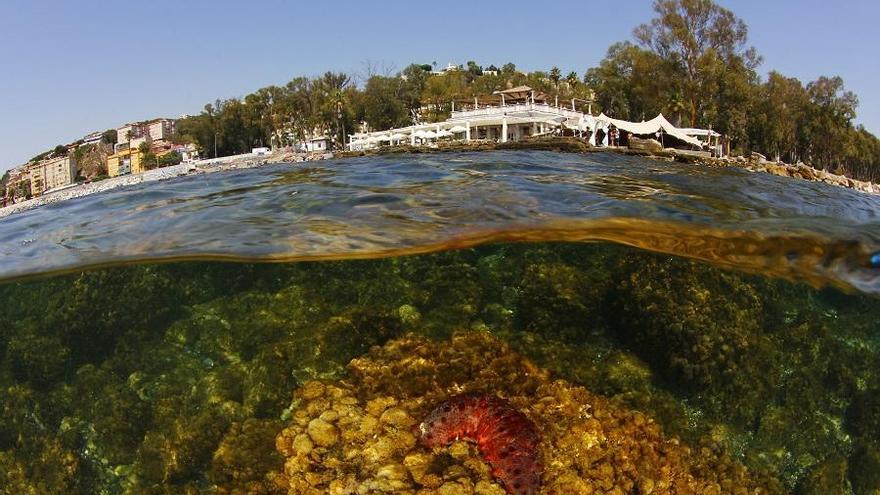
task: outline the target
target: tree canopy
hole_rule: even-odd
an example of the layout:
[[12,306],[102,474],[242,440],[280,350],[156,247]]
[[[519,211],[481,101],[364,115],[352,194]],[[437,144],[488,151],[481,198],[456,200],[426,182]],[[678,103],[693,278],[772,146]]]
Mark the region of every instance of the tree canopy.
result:
[[755,48],[749,45],[747,25],[731,11],[708,0],[655,0],[654,5],[655,18],[633,30],[634,41],[613,44],[598,66],[587,71],[584,80],[597,94],[597,107],[612,116],[636,121],[649,118],[661,112],[677,125],[710,128],[729,136],[734,148],[743,153],[757,151],[767,156],[792,162],[803,161],[819,168],[826,168],[862,179],[876,181],[880,176],[880,141],[864,128],[854,126],[858,99],[838,76],[824,76],[806,84],[772,70],[763,81],[757,70],[763,61]]

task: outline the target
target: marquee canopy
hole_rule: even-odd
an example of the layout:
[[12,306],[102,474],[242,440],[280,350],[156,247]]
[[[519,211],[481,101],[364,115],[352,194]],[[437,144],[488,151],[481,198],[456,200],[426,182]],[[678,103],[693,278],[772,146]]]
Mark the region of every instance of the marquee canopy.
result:
[[606,128],[613,124],[618,129],[638,135],[651,135],[661,131],[682,141],[695,146],[701,147],[703,143],[673,125],[661,114],[651,120],[637,123],[611,118],[603,113],[596,117],[587,116],[581,121],[581,128],[591,127],[594,131],[598,128]]

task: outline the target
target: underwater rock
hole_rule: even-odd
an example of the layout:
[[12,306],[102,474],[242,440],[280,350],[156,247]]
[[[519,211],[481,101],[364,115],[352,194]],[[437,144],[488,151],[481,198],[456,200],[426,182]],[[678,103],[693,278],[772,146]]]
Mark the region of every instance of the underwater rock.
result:
[[569,339],[581,338],[590,331],[603,324],[604,320],[601,314],[606,290],[608,273],[596,270],[591,272],[559,261],[537,264],[530,264],[526,268],[522,278],[517,285],[519,294],[516,303],[516,325],[519,329]]
[[542,467],[537,458],[540,438],[534,424],[524,415],[511,406],[508,402],[493,395],[463,394],[449,399],[430,412],[419,427],[422,444],[428,447],[442,447],[461,437],[476,442],[480,451],[492,467],[492,474],[501,481],[511,494],[524,495],[536,493],[541,483]]
[[847,429],[855,435],[867,438],[876,441],[880,441],[880,387],[872,387],[856,395],[846,412],[846,421]]
[[42,319],[47,329],[62,329],[61,333],[64,343],[72,350],[71,354],[79,363],[94,362],[107,356],[124,333],[132,328],[150,328],[172,316],[180,308],[181,300],[175,275],[160,267],[145,265],[84,272],[74,278],[59,301],[58,307],[50,310]]
[[874,495],[880,491],[880,448],[874,443],[863,443],[857,446],[850,458],[849,465],[849,478],[852,484],[853,492],[857,495]]
[[73,493],[82,477],[87,475],[80,458],[74,450],[69,448],[46,427],[46,415],[41,413],[45,406],[40,403],[39,395],[26,386],[16,385],[0,389],[0,463],[0,494],[38,494]]
[[7,359],[13,375],[16,379],[28,382],[35,388],[41,390],[46,390],[62,379],[67,372],[70,362],[70,350],[57,335],[40,335],[26,330],[12,337],[9,341],[7,349]]
[[80,469],[80,464],[76,454],[63,448],[57,439],[34,438],[30,442],[28,452],[0,451],[0,493],[13,495],[24,494],[45,495],[65,493],[76,493],[79,477],[83,475]]
[[336,443],[339,435],[336,427],[319,417],[310,421],[307,428],[307,432],[310,439],[319,446],[324,447],[330,447]]
[[[434,342],[410,335],[393,340],[350,362],[346,380],[306,382],[294,392],[290,421],[276,438],[276,449],[285,459],[283,469],[268,477],[292,494],[409,493],[420,495],[473,493],[500,494],[505,490],[495,479],[489,457],[467,442],[453,442],[449,448],[433,451],[420,444],[412,431],[415,421],[452,397],[472,393],[504,397],[506,403],[532,421],[542,440],[537,446],[536,459],[545,467],[544,484],[536,493],[738,493],[782,493],[778,484],[758,478],[728,457],[709,449],[693,451],[674,438],[667,438],[651,418],[564,381],[550,379],[550,375],[487,334],[474,332],[453,335],[452,341]],[[331,424],[338,433],[337,441],[320,444],[310,435],[316,426],[329,430]]]
[[[737,274],[665,257],[634,257],[623,263],[611,302],[612,326],[618,339],[647,361],[664,377],[710,399],[705,405],[743,425],[751,423],[760,412],[780,372],[781,353],[775,353],[771,339],[762,331],[763,311],[762,299],[757,287]],[[732,402],[738,405],[733,411],[729,406]]]
[[[468,325],[482,307],[485,294],[476,264],[478,259],[475,252],[468,250],[457,250],[431,254],[429,265],[416,258],[405,258],[400,261],[401,276],[410,284],[406,301],[419,310],[422,322],[420,332],[435,335],[449,336],[452,329]],[[388,273],[382,273],[383,277],[390,278]],[[385,283],[376,285],[382,287]],[[387,294],[383,299],[389,299]]]
[[242,493],[257,494],[268,493],[264,479],[267,472],[279,469],[282,465],[282,458],[275,450],[267,447],[273,445],[275,437],[282,428],[277,421],[249,419],[241,423],[233,423],[224,436],[213,456],[210,474],[210,479],[222,488],[221,493]]
[[[71,415],[64,418],[64,423],[69,424],[68,438],[78,438],[77,443],[87,445],[95,458],[103,464],[114,466],[133,462],[138,444],[142,441],[151,415],[148,404],[139,397],[122,379],[106,369],[85,364],[76,373],[74,382],[71,387],[57,391],[58,400],[71,403],[72,408]],[[100,394],[94,395],[91,390],[101,390]]]
[[182,414],[162,429],[157,428],[147,432],[139,449],[134,467],[135,476],[141,489],[157,484],[166,485],[182,482],[193,479],[199,474],[207,471],[214,452],[230,424],[216,412],[209,410],[190,414]]
[[798,486],[796,491],[797,495],[814,495],[843,494],[849,492],[849,484],[847,480],[847,462],[845,458],[833,457],[815,466],[801,481]]

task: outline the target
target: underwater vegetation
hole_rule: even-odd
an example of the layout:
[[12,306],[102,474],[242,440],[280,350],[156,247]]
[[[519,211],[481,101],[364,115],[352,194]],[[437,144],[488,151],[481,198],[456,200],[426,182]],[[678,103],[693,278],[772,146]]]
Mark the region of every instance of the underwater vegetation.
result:
[[420,444],[414,426],[443,401],[468,391],[500,397],[534,423],[540,436],[538,459],[544,468],[540,493],[736,493],[740,487],[768,492],[870,494],[880,489],[880,402],[878,300],[776,280],[626,248],[594,244],[500,245],[383,260],[277,264],[187,263],[117,267],[0,286],[0,493],[222,493],[379,493],[390,490],[417,493],[504,493],[489,457],[478,445],[460,441],[433,449]]

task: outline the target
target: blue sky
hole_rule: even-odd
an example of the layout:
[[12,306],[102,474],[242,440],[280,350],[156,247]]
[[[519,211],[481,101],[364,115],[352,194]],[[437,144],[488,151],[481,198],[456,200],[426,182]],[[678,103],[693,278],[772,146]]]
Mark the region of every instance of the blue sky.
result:
[[[128,121],[198,112],[204,104],[218,98],[241,96],[266,85],[281,84],[298,75],[316,75],[328,70],[362,72],[366,62],[399,70],[411,62],[463,63],[472,59],[483,65],[513,62],[523,70],[548,69],[554,65],[581,73],[598,63],[612,42],[630,39],[633,27],[652,18],[651,1],[559,0],[555,2],[474,0],[315,1],[123,1],[0,0],[0,171],[22,163],[43,150],[77,139],[89,131],[111,128]],[[880,28],[880,1],[858,0],[831,3],[814,0],[720,0],[748,23],[751,42],[765,58],[762,72],[775,69],[806,82],[822,75],[840,75],[861,100],[857,120],[877,135],[880,131]]]

